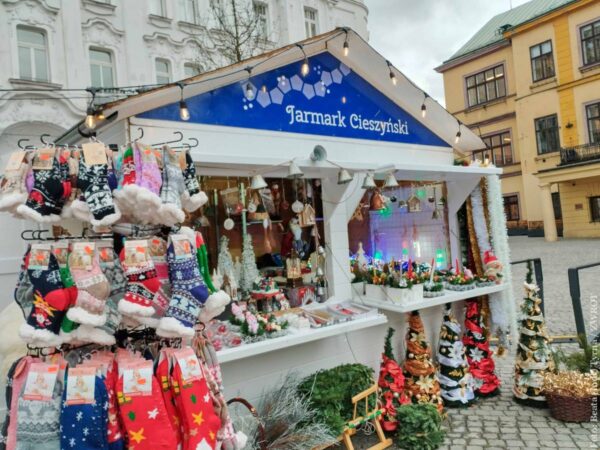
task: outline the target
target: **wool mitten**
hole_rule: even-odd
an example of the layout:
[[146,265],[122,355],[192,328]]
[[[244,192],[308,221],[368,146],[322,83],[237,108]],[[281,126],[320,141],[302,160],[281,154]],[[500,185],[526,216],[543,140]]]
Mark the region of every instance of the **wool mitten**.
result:
[[185,430],[184,449],[189,450],[200,448],[216,448],[217,434],[221,426],[221,421],[215,410],[213,403],[213,398],[210,392],[199,361],[191,348],[187,347],[174,352],[172,356],[173,366],[172,379],[179,388],[174,398]]
[[[33,307],[25,323],[21,325],[19,334],[27,343],[42,346],[55,346],[61,343],[59,336],[60,326],[70,302],[70,296],[68,291],[64,289],[60,275],[59,264],[54,256],[48,248],[47,265],[39,266],[29,261],[28,275],[33,286]],[[30,259],[42,253],[35,253],[35,246],[31,252]]]
[[117,398],[119,406],[119,413],[129,444],[129,448],[135,447],[136,450],[172,450],[177,448],[176,435],[166,411],[159,384],[152,372],[152,361],[142,361],[131,363],[128,367],[120,364],[118,380],[116,386]]
[[22,261],[14,294],[14,298],[16,302],[20,307],[23,313],[25,319],[29,316],[33,306],[33,285],[29,277],[28,270],[28,264],[30,252],[30,244],[25,253]]
[[198,265],[194,247],[185,235],[178,235],[171,237],[167,253],[167,259],[171,284],[171,299],[166,314],[161,320],[157,331],[158,335],[175,333],[181,336],[193,336],[195,324],[202,307],[209,295],[208,290],[202,279]]
[[107,178],[108,164],[99,164],[87,165],[81,157],[79,164],[79,172],[77,184],[83,195],[92,217],[90,221],[92,225],[100,226],[114,224],[121,216],[120,211],[113,201],[112,193],[109,187]]
[[127,241],[125,247],[122,252],[121,262],[127,278],[127,287],[123,298],[119,303],[119,311],[124,314],[132,316],[143,316],[148,317],[155,313],[152,302],[156,293],[161,286],[152,260],[148,254],[148,249],[146,245],[135,245],[135,241]]
[[185,220],[185,214],[182,209],[181,196],[186,190],[184,179],[177,155],[174,151],[165,146],[162,150],[163,163],[162,180],[162,185],[160,193],[162,202],[158,214],[162,223],[168,226],[172,226]]
[[15,170],[10,170],[7,169],[0,185],[0,211],[12,211],[27,200],[28,194],[25,183],[25,180],[29,169],[29,165],[26,161],[22,161]]
[[189,212],[193,212],[205,204],[208,200],[208,198],[204,192],[200,190],[200,185],[198,181],[194,162],[190,154],[186,151],[185,158],[185,168],[183,171],[184,180],[186,189],[185,190],[182,197],[182,203],[185,210]]
[[16,434],[16,450],[57,450],[61,448],[60,443],[60,412],[62,400],[63,381],[58,374],[53,390],[52,397],[49,401],[45,400],[32,400],[23,398],[23,394],[25,390],[27,382],[25,380],[18,403]]
[[[60,418],[61,426],[60,441],[61,449],[94,450],[108,450],[107,434],[108,418],[108,396],[103,378],[94,374],[95,367],[86,367],[92,374],[85,377],[72,375],[78,368],[70,369],[67,378],[67,387],[64,391]],[[82,393],[86,400],[78,400],[81,390],[86,390],[87,392]],[[72,376],[76,380],[69,380]],[[82,380],[89,377],[89,381]]]
[[101,270],[99,263],[98,255],[93,244],[87,243],[76,243],[74,247],[73,251],[69,257],[69,266],[78,290],[75,306],[71,307],[67,313],[68,318],[78,323],[86,325],[97,326],[103,325],[106,321],[105,305],[110,293],[110,286],[106,277]]
[[175,430],[176,439],[178,448],[182,448],[183,438],[183,425],[179,415],[179,412],[175,404],[174,395],[171,385],[171,379],[170,354],[172,353],[172,349],[166,348],[161,351],[158,364],[155,371],[155,375],[160,384],[163,399],[167,413],[173,429]]
[[16,449],[17,439],[18,399],[21,391],[26,380],[29,368],[34,358],[27,356],[20,358],[14,362],[9,371],[6,384],[6,401],[7,411],[4,423],[2,429],[2,435],[3,439],[0,439],[4,444],[4,450],[12,450]]
[[[18,206],[16,211],[23,217],[42,223],[53,222],[57,222],[61,220],[61,209],[64,202],[63,197],[65,193],[58,159],[52,155],[51,167],[46,169],[37,169],[33,171],[34,181],[34,185],[25,203]],[[35,164],[35,159],[50,154],[46,153],[41,153],[34,158],[34,166]]]

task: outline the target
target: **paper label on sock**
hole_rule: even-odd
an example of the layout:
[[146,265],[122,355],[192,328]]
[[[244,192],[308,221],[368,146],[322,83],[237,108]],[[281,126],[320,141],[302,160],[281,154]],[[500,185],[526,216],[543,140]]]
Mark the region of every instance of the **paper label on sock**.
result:
[[26,152],[24,151],[18,151],[11,153],[5,169],[6,172],[19,170],[24,159]]
[[57,260],[58,264],[62,268],[66,267],[68,258],[68,242],[58,242],[53,244],[52,245],[52,252]]
[[148,253],[148,244],[147,240],[137,240],[129,241],[129,240],[125,242],[125,258],[124,262],[126,266],[144,266],[148,261],[149,256]]
[[95,403],[95,380],[97,369],[95,366],[79,366],[68,370],[67,384],[66,405],[89,404]]
[[152,395],[152,388],[153,366],[152,361],[137,361],[127,365],[123,371],[123,394],[130,396],[145,396]]
[[51,401],[53,396],[54,389],[59,371],[59,364],[36,363],[32,363],[29,370],[27,377],[23,394],[23,399],[28,400]]
[[32,167],[35,170],[48,170],[52,168],[54,160],[55,150],[53,149],[44,148],[37,151],[36,155],[34,157]]
[[93,143],[87,143],[82,145],[83,154],[85,163],[89,166],[94,165],[106,165],[108,161],[104,144],[95,142]]
[[198,359],[193,350],[190,347],[178,350],[174,354],[175,358],[176,358],[182,374],[182,380],[184,384],[188,384],[196,380],[201,380],[203,376]]
[[88,270],[88,271],[92,269],[95,249],[95,243],[91,242],[77,242],[73,244],[73,248],[71,253],[69,257],[69,264],[71,268],[75,269]]
[[180,234],[170,235],[173,244],[175,256],[176,259],[189,259],[192,255],[192,245],[187,236]]
[[28,268],[31,270],[46,270],[48,269],[51,250],[50,244],[33,244],[31,248]]

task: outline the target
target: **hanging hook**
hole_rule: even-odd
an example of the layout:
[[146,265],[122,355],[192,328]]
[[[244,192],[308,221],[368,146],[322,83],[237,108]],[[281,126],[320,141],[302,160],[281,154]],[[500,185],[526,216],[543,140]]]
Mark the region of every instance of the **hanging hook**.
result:
[[188,144],[190,148],[194,148],[198,146],[199,144],[199,140],[197,138],[191,137],[188,139],[191,141],[193,141],[193,145],[190,145]]
[[44,133],[40,135],[40,139],[41,143],[45,145],[49,145],[50,143],[45,141],[44,137],[51,137],[51,135],[47,133]]
[[144,136],[144,129],[141,127],[139,127],[137,128],[140,133],[139,137],[134,140],[135,141],[141,140]]
[[28,148],[30,146],[24,146],[23,147],[22,142],[29,142],[29,139],[27,138],[22,138],[17,141],[17,144],[19,148],[24,150]]
[[176,131],[172,134],[178,135],[178,139],[170,141],[168,141],[152,144],[152,146],[157,146],[175,143],[181,142],[183,139],[183,133],[179,131]]

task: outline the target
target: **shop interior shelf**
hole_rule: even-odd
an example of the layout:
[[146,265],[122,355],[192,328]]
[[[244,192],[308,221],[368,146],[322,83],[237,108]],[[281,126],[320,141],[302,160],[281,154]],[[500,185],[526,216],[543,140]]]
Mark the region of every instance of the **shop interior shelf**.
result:
[[356,300],[357,303],[361,303],[368,306],[376,307],[382,310],[403,313],[414,311],[463,300],[502,291],[508,287],[505,283],[493,286],[477,288],[465,291],[452,291],[446,290],[443,296],[431,298],[424,298],[418,302],[408,303],[396,303],[389,300],[381,300],[364,297],[361,296],[361,300]]
[[296,332],[292,332],[282,337],[270,339],[254,343],[246,344],[236,347],[224,349],[217,352],[218,359],[221,364],[245,358],[310,342],[326,338],[387,323],[387,317],[382,314],[374,314],[368,316],[345,322],[314,329],[300,330]]

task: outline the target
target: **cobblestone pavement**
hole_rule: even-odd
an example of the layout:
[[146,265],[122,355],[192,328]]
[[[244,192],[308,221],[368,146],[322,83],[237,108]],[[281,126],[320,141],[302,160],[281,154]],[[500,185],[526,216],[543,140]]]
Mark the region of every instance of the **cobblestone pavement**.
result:
[[[550,417],[548,410],[521,406],[512,400],[513,367],[515,357],[511,355],[496,359],[497,372],[502,381],[501,396],[482,400],[468,409],[449,409],[445,425],[447,435],[442,450],[546,449],[598,448],[600,444],[598,423],[576,424],[563,423]],[[555,243],[548,243],[539,238],[519,237],[510,237],[511,257],[513,261],[534,257],[541,257],[543,267],[546,317],[550,335],[575,334],[575,324],[569,292],[567,273],[567,268],[600,261],[600,240],[562,240]],[[588,333],[597,320],[592,295],[600,296],[597,280],[600,276],[600,266],[580,273],[583,309]],[[516,303],[520,304],[525,266],[517,266],[512,269]],[[365,449],[374,442],[371,437],[362,441],[357,440],[356,449]]]

